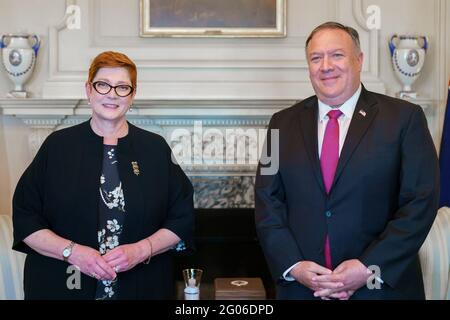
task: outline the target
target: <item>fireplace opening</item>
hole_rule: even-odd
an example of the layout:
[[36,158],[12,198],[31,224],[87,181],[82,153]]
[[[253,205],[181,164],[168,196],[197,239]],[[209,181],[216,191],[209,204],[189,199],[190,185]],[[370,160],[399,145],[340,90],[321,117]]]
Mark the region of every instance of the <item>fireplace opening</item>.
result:
[[176,290],[178,299],[183,299],[183,283],[182,270],[188,268],[199,268],[203,270],[201,286],[201,299],[214,299],[214,278],[259,278],[263,281],[267,299],[275,299],[275,293],[274,286],[261,248],[257,239],[254,220],[254,209],[227,208],[225,209],[195,209],[195,252],[188,254],[177,254],[175,258],[174,276],[177,284]]

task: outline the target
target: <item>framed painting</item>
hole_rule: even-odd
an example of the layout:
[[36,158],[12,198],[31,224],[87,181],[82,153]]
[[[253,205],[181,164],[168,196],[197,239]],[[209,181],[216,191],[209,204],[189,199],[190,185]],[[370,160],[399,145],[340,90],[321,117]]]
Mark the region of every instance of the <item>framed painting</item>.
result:
[[140,0],[140,36],[145,37],[286,37],[286,0]]

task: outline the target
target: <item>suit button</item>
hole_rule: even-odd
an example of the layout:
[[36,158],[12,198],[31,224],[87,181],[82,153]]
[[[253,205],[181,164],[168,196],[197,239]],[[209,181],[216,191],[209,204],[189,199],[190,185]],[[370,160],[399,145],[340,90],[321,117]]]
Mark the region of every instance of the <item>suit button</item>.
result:
[[331,211],[326,211],[326,213],[325,214],[327,218],[330,218],[332,215]]

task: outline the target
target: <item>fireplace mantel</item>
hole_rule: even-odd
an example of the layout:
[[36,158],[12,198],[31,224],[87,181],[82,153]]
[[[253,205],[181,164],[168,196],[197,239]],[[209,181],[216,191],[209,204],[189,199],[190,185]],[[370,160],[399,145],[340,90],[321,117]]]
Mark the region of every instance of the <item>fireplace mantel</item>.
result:
[[[174,130],[181,128],[188,131],[190,135],[195,136],[194,125],[200,123],[205,132],[209,129],[222,131],[238,129],[243,131],[250,130],[260,131],[266,128],[272,114],[295,103],[295,100],[158,100],[136,99],[127,117],[130,122],[144,129],[160,134],[170,143],[169,139]],[[199,208],[248,208],[254,205],[253,187],[256,168],[256,163],[244,160],[231,163],[201,163],[181,164],[183,168],[190,178],[196,191],[195,198],[195,205]],[[0,99],[0,107],[3,115],[19,117],[30,129],[28,140],[30,152],[34,156],[44,140],[53,131],[81,123],[90,117],[91,110],[85,99],[51,99],[32,98],[28,99]],[[260,145],[261,141],[249,141],[245,141],[246,147],[252,143]],[[261,140],[261,135],[256,138]]]
[[[295,100],[178,100],[157,100],[135,99],[132,112],[128,113],[131,121],[135,121],[139,119],[148,119],[152,118],[156,120],[169,119],[213,119],[222,120],[236,118],[251,120],[255,118],[268,120],[273,113],[291,105],[295,103]],[[65,120],[89,117],[91,111],[86,99],[51,99],[31,98],[29,99],[0,99],[0,105],[3,115],[12,115],[23,119],[25,123],[31,127],[58,125],[63,124]]]

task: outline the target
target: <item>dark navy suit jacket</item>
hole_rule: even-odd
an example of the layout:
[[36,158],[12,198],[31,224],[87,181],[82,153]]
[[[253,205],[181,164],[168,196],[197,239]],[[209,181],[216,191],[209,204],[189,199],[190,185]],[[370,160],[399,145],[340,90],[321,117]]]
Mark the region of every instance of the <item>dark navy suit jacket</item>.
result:
[[[373,299],[423,299],[424,295],[418,252],[431,227],[438,209],[439,189],[439,172],[436,151],[421,107],[401,100],[370,92],[363,88],[354,112],[340,157],[333,184],[328,196],[325,191],[322,178],[318,153],[317,125],[318,121],[318,99],[314,96],[275,114],[270,121],[269,129],[279,129],[279,171],[274,175],[261,175],[261,164],[256,179],[256,226],[260,242],[273,277],[277,282],[277,294],[280,299],[312,299],[312,291],[296,282],[282,281],[282,273],[298,261],[309,260],[324,266],[324,244],[326,234],[330,237],[332,261],[335,267],[345,260],[358,259],[367,266],[376,265],[381,269],[382,290],[373,290],[363,287],[354,294],[354,298]],[[268,138],[268,150],[273,142]]]

